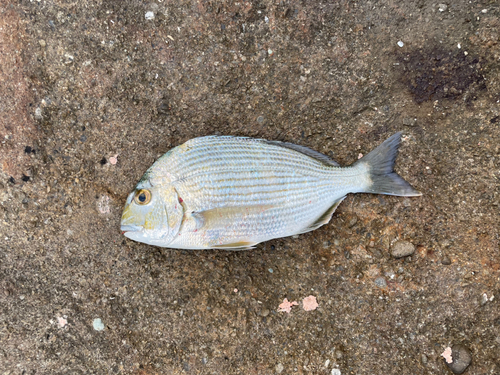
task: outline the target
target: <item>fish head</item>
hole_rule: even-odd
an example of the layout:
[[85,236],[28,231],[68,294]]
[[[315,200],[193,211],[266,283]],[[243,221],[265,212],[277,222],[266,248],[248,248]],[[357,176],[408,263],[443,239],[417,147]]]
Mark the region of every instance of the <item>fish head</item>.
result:
[[146,243],[151,245],[162,246],[166,247],[174,238],[179,231],[183,216],[183,208],[179,201],[177,193],[172,186],[164,186],[160,185],[154,186],[151,182],[146,180],[139,183],[134,190],[128,195],[121,219],[121,230],[126,237],[138,242]]

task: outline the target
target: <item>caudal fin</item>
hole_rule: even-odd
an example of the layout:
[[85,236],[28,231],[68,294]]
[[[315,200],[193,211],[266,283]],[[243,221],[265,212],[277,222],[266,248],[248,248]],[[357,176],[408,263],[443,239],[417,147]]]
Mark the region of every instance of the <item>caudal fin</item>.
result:
[[401,137],[401,132],[398,132],[386,140],[380,145],[364,157],[352,165],[364,164],[368,169],[369,176],[371,180],[371,185],[364,191],[368,193],[382,194],[400,196],[420,196],[422,194],[416,190],[407,182],[394,171],[394,165],[397,155]]

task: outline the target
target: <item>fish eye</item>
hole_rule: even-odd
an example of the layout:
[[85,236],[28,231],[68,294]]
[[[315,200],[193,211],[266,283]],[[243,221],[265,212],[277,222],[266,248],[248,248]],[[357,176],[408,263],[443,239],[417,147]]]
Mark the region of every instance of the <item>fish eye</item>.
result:
[[137,204],[141,205],[145,205],[149,203],[151,199],[151,192],[148,190],[142,189],[138,191],[134,199]]

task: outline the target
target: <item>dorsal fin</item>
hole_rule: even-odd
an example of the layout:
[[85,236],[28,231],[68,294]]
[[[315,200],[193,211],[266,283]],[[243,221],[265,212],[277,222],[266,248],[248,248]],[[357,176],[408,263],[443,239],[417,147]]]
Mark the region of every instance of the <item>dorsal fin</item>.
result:
[[307,147],[287,142],[267,140],[266,139],[246,137],[220,136],[216,135],[212,135],[210,136],[206,136],[206,138],[232,138],[249,141],[256,142],[260,142],[281,147],[290,149],[299,152],[316,160],[328,166],[340,167],[340,165],[329,157],[328,156]]
[[326,165],[331,166],[340,167],[340,165],[326,155],[314,150],[307,147],[286,142],[276,141],[271,141],[263,140],[268,144],[274,145],[290,149],[296,151],[313,158],[317,160]]

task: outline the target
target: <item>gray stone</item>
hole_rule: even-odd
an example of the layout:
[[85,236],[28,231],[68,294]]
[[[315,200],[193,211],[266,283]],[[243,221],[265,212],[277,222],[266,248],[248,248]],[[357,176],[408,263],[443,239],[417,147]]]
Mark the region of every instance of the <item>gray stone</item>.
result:
[[470,365],[472,358],[471,354],[468,348],[460,344],[452,346],[452,362],[450,363],[445,362],[450,369],[451,369],[454,374],[462,374],[466,369]]
[[408,126],[413,126],[415,125],[417,120],[416,118],[407,117],[403,119],[403,125]]
[[385,289],[387,287],[387,283],[384,277],[379,277],[375,279],[375,284],[380,288]]
[[451,261],[449,257],[445,255],[442,259],[441,262],[444,265],[450,265],[451,263]]

